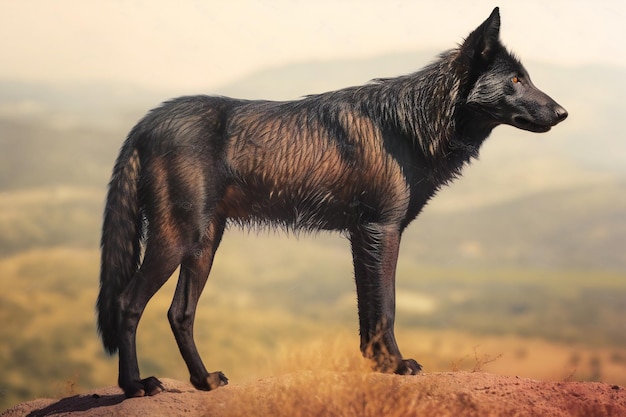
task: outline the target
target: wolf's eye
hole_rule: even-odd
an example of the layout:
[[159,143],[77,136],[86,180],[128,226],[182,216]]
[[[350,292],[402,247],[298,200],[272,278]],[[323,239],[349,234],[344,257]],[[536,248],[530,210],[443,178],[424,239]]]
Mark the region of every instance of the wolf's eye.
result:
[[512,82],[516,84],[520,82],[520,79],[516,76],[515,75],[512,79]]

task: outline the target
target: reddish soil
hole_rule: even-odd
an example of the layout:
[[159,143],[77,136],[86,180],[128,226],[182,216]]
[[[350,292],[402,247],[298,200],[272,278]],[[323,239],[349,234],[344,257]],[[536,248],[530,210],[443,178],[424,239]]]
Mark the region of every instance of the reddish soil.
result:
[[338,414],[349,416],[403,415],[476,416],[626,416],[626,389],[602,383],[541,381],[476,372],[429,373],[413,377],[377,374],[323,373],[305,372],[261,379],[243,384],[232,384],[211,392],[199,392],[188,383],[162,378],[166,391],[152,397],[125,399],[118,387],[108,387],[61,399],[40,399],[18,405],[2,413],[0,417],[71,416],[199,416],[222,417],[238,415],[259,415],[320,416]]

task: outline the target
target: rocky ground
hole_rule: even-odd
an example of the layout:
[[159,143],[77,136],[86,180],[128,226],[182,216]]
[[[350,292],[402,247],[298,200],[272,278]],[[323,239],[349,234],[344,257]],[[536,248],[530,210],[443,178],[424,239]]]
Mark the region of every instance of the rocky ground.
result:
[[428,373],[413,377],[369,373],[304,372],[267,378],[240,384],[232,384],[211,392],[198,392],[189,383],[162,378],[166,391],[152,397],[125,399],[118,387],[107,387],[61,399],[39,399],[18,405],[2,413],[0,417],[69,416],[199,416],[220,417],[246,415],[296,416],[325,416],[332,415],[355,416],[415,416],[419,415],[462,416],[626,416],[626,389],[622,387],[600,383],[557,381],[542,381],[477,372]]

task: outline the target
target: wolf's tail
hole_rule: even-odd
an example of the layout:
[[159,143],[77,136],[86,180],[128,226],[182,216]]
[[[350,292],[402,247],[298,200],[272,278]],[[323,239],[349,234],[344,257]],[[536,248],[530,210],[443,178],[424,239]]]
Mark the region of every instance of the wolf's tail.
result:
[[130,134],[122,148],[114,168],[108,191],[104,215],[101,243],[101,257],[100,290],[97,302],[98,328],[104,347],[109,354],[113,354],[117,351],[119,342],[118,335],[120,312],[118,300],[122,292],[139,267],[141,254],[141,244],[143,233],[143,223],[138,196],[138,182],[141,169],[139,156],[134,144],[138,133],[136,128]]

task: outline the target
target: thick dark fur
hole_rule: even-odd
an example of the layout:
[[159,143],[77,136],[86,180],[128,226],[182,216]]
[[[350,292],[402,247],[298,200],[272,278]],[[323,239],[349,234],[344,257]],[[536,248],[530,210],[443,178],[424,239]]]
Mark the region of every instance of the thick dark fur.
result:
[[351,242],[357,291],[362,353],[381,371],[415,375],[422,367],[413,359],[403,359],[394,338],[395,272],[401,233],[442,185],[459,175],[462,167],[478,154],[479,147],[497,125],[506,124],[541,133],[566,118],[568,112],[532,84],[523,66],[500,44],[498,8],[458,48],[442,54],[437,61],[416,73],[396,78],[377,80],[369,84],[285,102],[239,100],[222,97],[200,96],[176,98],[153,110],[131,130],[115,165],[106,204],[102,238],[101,288],[97,304],[99,329],[106,349],[111,355],[119,349],[119,383],[128,397],[156,394],[163,389],[157,378],[140,379],[135,346],[135,331],[146,304],[180,264],[180,276],[168,318],[195,388],[209,390],[228,382],[221,372],[207,373],[192,338],[195,310],[223,233],[229,222],[242,225],[270,225],[296,230],[338,230],[347,233]]

